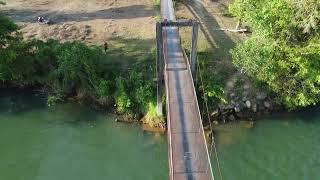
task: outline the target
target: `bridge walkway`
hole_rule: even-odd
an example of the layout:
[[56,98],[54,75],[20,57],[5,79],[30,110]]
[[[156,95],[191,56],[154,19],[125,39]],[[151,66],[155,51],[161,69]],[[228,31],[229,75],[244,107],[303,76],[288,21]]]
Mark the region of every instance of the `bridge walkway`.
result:
[[[169,154],[170,180],[213,180],[213,176],[211,166],[208,150],[206,142],[200,113],[197,98],[189,64],[187,59],[184,55],[181,46],[179,33],[177,27],[163,27],[163,48],[165,65],[164,70],[167,104],[168,139],[169,143]],[[175,21],[173,5],[171,0],[162,0],[161,8],[162,18],[170,21]]]

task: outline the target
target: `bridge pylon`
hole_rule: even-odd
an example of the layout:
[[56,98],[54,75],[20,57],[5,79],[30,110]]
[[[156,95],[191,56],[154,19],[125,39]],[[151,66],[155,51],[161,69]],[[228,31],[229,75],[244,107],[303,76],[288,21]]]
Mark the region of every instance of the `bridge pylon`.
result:
[[[157,114],[162,117],[163,113],[162,94],[163,89],[164,71],[165,64],[164,60],[163,31],[163,27],[192,27],[191,45],[190,58],[186,58],[190,67],[194,84],[196,85],[197,63],[197,42],[198,38],[199,22],[195,20],[173,21],[168,21],[165,19],[164,21],[156,23],[156,30],[157,52],[157,104]],[[181,36],[180,39],[181,41]]]

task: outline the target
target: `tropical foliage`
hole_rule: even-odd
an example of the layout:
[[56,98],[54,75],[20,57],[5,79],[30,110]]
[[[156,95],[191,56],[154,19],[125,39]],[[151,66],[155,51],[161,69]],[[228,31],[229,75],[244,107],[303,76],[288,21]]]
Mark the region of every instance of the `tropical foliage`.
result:
[[17,32],[18,26],[4,16],[0,14],[0,80],[5,84],[22,87],[29,86],[40,87],[48,93],[48,105],[54,105],[57,101],[65,99],[69,97],[75,97],[96,102],[102,105],[111,105],[115,104],[116,110],[120,113],[146,113],[149,108],[149,103],[154,103],[155,93],[155,86],[152,81],[152,75],[154,74],[153,61],[149,56],[133,65],[131,69],[122,70],[118,63],[117,59],[113,59],[99,47],[95,46],[88,46],[80,42],[69,42],[61,43],[55,40],[42,41],[38,40],[23,40],[22,35]]
[[253,29],[253,34],[248,40],[240,44],[232,51],[234,64],[240,68],[249,75],[255,77],[260,81],[267,83],[270,88],[278,94],[278,99],[290,108],[312,105],[319,103],[320,99],[320,4],[318,0],[237,0],[230,6],[230,10],[234,15]]

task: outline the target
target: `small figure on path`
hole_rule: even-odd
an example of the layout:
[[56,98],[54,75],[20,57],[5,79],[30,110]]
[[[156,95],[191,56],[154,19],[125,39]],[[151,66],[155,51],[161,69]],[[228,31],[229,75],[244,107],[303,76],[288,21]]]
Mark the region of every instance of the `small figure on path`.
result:
[[106,41],[104,44],[104,49],[106,53],[108,49],[108,43]]

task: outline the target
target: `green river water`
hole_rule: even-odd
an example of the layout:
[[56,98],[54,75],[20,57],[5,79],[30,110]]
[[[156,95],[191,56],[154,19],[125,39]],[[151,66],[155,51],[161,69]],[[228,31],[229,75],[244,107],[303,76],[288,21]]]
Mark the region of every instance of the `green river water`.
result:
[[[0,92],[0,180],[164,180],[168,179],[167,144],[165,135],[159,135],[142,131],[139,126],[131,124],[116,123],[111,115],[95,111],[80,105],[72,103],[63,104],[48,108],[43,98],[20,93]],[[280,115],[269,118],[263,118],[253,124],[243,122],[224,125],[217,128],[215,134],[222,173],[224,180],[316,180],[320,179],[320,126],[320,113],[316,110],[308,112],[288,115]],[[216,161],[212,158],[215,180],[220,180],[217,171]]]

